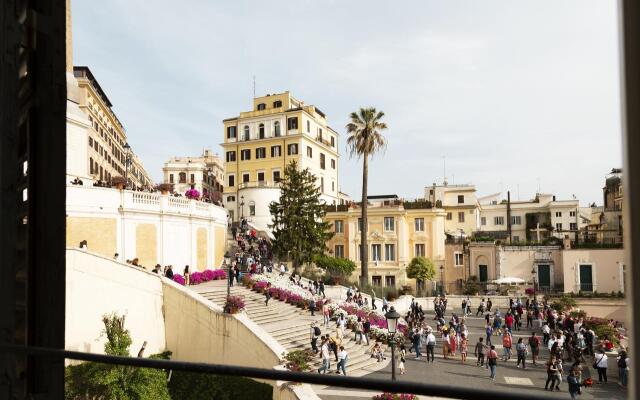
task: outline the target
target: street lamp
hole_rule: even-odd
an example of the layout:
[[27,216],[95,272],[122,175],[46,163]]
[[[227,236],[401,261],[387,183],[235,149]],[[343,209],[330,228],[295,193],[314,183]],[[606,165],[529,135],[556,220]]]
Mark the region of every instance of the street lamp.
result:
[[390,343],[391,349],[392,378],[392,380],[396,380],[396,373],[395,350],[395,334],[397,330],[397,322],[400,317],[399,313],[395,311],[395,309],[392,305],[389,310],[385,315],[387,322],[389,337],[388,339]]
[[[228,304],[228,300],[230,296],[230,287],[232,282],[233,276],[231,272],[231,254],[227,250],[224,255],[224,262],[227,267],[228,275],[227,295],[227,299],[226,303]],[[225,305],[225,309],[224,311],[228,313],[229,311]]]
[[128,173],[129,167],[131,164],[131,148],[127,141],[124,146],[125,154],[125,188],[128,188],[129,183],[128,178]]
[[244,196],[241,196],[241,200],[240,204],[241,210],[241,219],[244,219]]
[[444,266],[442,265],[440,266],[441,278],[441,282],[440,295],[442,296],[444,293]]
[[536,299],[536,270],[534,266],[531,271],[532,276],[533,280],[533,295],[535,301]]

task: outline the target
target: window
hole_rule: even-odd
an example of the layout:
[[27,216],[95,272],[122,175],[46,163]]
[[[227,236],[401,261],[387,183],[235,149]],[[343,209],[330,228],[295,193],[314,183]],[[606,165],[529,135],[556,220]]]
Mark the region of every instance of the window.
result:
[[174,183],[174,176],[175,175],[171,174],[169,176],[169,183]]
[[463,266],[463,254],[459,252],[455,252],[457,253],[454,253],[455,262],[455,266],[458,267]]
[[273,108],[277,108],[282,107],[282,101],[278,100],[273,102]]
[[344,245],[335,245],[334,248],[334,254],[336,258],[344,258]]
[[273,181],[276,182],[280,182],[280,171],[273,171]]
[[234,151],[228,151],[226,154],[226,161],[229,162],[235,162],[236,160],[236,152]]
[[331,136],[330,139],[331,147],[335,147],[335,137]]
[[248,183],[250,181],[250,177],[249,173],[244,173],[243,176],[243,183]]
[[244,129],[244,140],[246,141],[250,140],[250,131],[249,126],[245,126]]
[[575,217],[576,215],[576,211],[570,211],[570,217]]
[[235,200],[235,196],[227,196],[227,202],[234,202]]
[[275,121],[274,124],[274,136],[276,137],[280,137],[281,135],[280,127],[280,123],[279,121]]
[[255,203],[254,201],[250,201],[249,204],[249,212],[250,216],[255,216],[256,210]]
[[514,243],[518,243],[520,240],[519,236],[513,236],[513,241]]
[[[332,189],[331,189],[333,193],[335,190],[335,181],[332,181]],[[335,203],[335,200],[334,201]]]
[[424,218],[416,218],[414,221],[415,231],[419,232],[423,232],[424,230]]
[[447,220],[452,220],[452,212],[447,212],[446,219]]
[[486,217],[481,217],[480,220],[480,224],[483,226],[487,225],[486,224]]
[[514,225],[521,225],[521,216],[511,216],[511,224]]
[[395,276],[385,276],[385,286],[388,287],[395,287]]
[[306,122],[306,129],[307,133],[310,133],[310,122],[308,119]]
[[395,261],[395,245],[393,244],[385,244],[385,261]]
[[394,221],[394,217],[384,217],[384,230],[387,231],[394,231],[395,224]]
[[380,276],[372,276],[372,286],[378,287],[382,287],[382,277]]
[[90,174],[94,174],[93,173],[94,168],[93,163],[94,165],[93,160],[90,156]]
[[343,220],[336,220],[334,223],[335,233],[344,233],[344,224]]
[[295,144],[289,144],[287,147],[288,151],[288,155],[297,155],[298,153],[298,144],[294,143]]
[[266,148],[264,147],[258,147],[260,148],[256,148],[256,159],[262,159],[266,158]]
[[312,158],[313,154],[313,149],[309,146],[307,146],[307,157]]
[[322,153],[320,153],[320,167],[321,169],[325,169],[325,155]]
[[464,222],[465,220],[465,213],[463,212],[458,212],[458,222]]
[[558,217],[562,217],[562,212],[558,211],[556,213],[555,211],[555,216]]
[[182,172],[180,172],[179,175],[179,183],[186,183],[186,173]]
[[263,103],[261,103],[257,105],[257,110],[264,110],[266,109],[266,105]]
[[264,182],[265,178],[264,180],[264,172],[258,172],[257,175],[257,181],[260,182]]
[[372,261],[382,261],[381,252],[382,249],[380,244],[372,244]]
[[242,150],[241,151],[241,160],[250,160],[251,158],[251,150],[249,149],[244,149]]
[[227,127],[227,138],[229,139],[236,138],[236,126],[231,126]]
[[291,117],[287,119],[287,126],[288,130],[297,130],[298,128],[298,117]]
[[323,194],[325,190],[324,189],[324,177],[319,178],[321,179],[321,183],[320,185],[321,191]]
[[570,230],[574,231],[578,230],[577,223],[570,223]]
[[264,139],[265,137],[265,127],[263,123],[259,124],[259,137],[260,139]]
[[458,204],[463,204],[464,202],[464,195],[459,195],[458,194],[457,199]]
[[332,169],[336,169],[336,161],[335,159],[331,159],[331,167]]
[[425,244],[415,244],[414,256],[417,257],[424,257],[425,255]]
[[504,217],[502,216],[498,216],[494,217],[494,225],[504,225]]
[[562,231],[563,229],[563,224],[561,223],[556,223],[555,226],[556,231]]
[[190,174],[190,181],[191,183],[195,183],[195,176],[194,174]]
[[280,157],[281,155],[281,146],[279,145],[275,146],[271,146],[271,157]]
[[88,144],[89,142],[89,147],[93,147],[93,138],[91,137],[89,137]]

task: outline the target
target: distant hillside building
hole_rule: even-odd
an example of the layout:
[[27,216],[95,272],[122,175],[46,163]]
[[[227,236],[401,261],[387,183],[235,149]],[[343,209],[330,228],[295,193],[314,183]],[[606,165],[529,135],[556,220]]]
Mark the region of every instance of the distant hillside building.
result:
[[183,194],[192,187],[196,189],[202,194],[203,198],[214,201],[221,200],[221,192],[223,191],[224,173],[224,164],[221,158],[217,154],[213,154],[210,149],[205,149],[202,155],[197,157],[172,157],[164,163],[163,172],[163,177],[164,183],[174,184],[174,192]]

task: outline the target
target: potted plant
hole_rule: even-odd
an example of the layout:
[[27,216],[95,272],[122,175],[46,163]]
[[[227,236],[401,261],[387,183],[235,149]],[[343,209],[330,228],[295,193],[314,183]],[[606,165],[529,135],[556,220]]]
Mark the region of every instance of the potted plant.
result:
[[305,349],[307,350],[295,350],[283,355],[285,362],[285,367],[291,371],[300,372],[308,371],[310,367],[309,363],[313,358],[314,354],[311,350]]
[[112,185],[119,189],[119,190],[123,190],[124,189],[126,185],[126,181],[124,177],[120,176],[117,176],[111,179],[113,180],[111,181]]
[[188,197],[186,198],[196,200],[200,199],[200,192],[196,189],[195,189],[194,185],[191,185],[191,188],[185,192],[185,197]]
[[174,188],[174,185],[170,183],[163,183],[158,185],[157,184],[156,190],[160,191],[162,195],[166,195],[169,193],[173,192]]
[[245,305],[244,301],[243,301],[242,297],[238,296],[229,296],[226,300],[224,308],[227,312],[231,314],[235,314],[244,309]]

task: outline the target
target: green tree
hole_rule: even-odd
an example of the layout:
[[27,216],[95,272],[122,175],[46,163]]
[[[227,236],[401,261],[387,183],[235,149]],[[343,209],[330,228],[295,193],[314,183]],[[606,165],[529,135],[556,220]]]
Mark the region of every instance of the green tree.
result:
[[[169,394],[166,382],[166,373],[162,370],[116,365],[109,365],[90,362],[86,362],[78,365],[67,367],[65,373],[65,397],[70,400],[99,398],[125,400],[150,400],[155,399],[170,400]],[[130,357],[129,349],[132,342],[129,332],[124,326],[125,317],[113,314],[103,316],[103,322],[105,326],[103,333],[107,338],[105,346],[105,353],[109,355]]]
[[433,263],[430,259],[420,256],[418,257],[414,257],[409,264],[406,269],[407,277],[418,280],[422,282],[425,282],[434,278],[436,273],[435,268]]
[[311,174],[308,167],[300,171],[297,162],[293,161],[285,167],[284,177],[281,181],[281,194],[278,202],[272,202],[269,206],[273,221],[272,227],[274,236],[273,247],[274,254],[281,258],[286,258],[292,261],[294,269],[297,273],[300,266],[313,260],[314,256],[323,254],[326,248],[325,243],[334,235],[329,230],[330,224],[322,220],[326,215],[324,202],[320,200],[320,193],[315,176]]
[[349,259],[332,257],[325,255],[320,255],[315,257],[314,261],[317,266],[327,272],[332,276],[348,277],[352,274],[356,267],[355,263]]
[[350,149],[351,156],[363,157],[362,201],[361,212],[362,229],[361,230],[361,242],[362,246],[361,257],[361,286],[368,284],[368,256],[367,233],[367,206],[368,184],[368,158],[386,147],[386,140],[380,131],[387,129],[387,124],[381,120],[385,115],[383,111],[378,111],[372,107],[368,108],[362,108],[357,112],[352,112],[350,116],[351,121],[345,126],[348,134],[347,143]]

